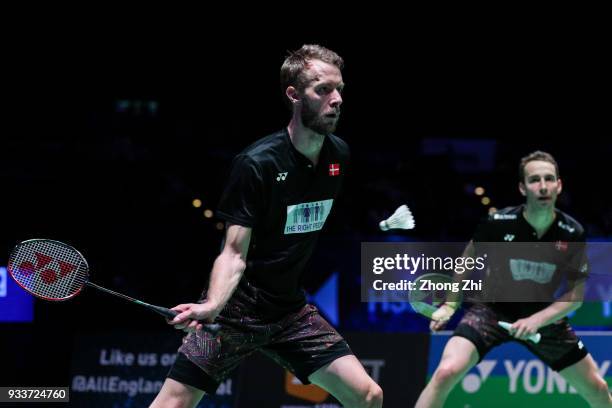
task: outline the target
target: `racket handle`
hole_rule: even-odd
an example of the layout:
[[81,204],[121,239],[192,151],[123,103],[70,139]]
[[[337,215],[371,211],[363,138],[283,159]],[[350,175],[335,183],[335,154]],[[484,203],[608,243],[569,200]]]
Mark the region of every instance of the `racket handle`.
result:
[[152,310],[165,317],[170,320],[171,320],[179,314],[177,311],[171,310],[167,308],[148,304],[148,307]]
[[[170,320],[171,320],[179,314],[179,312],[163,307],[148,304],[148,307]],[[217,335],[220,330],[220,325],[215,323],[208,324],[203,324],[203,330],[213,335]]]
[[[541,339],[541,335],[540,333],[536,333],[527,337],[527,339],[535,344],[539,343]],[[498,324],[503,328],[508,331],[509,331],[512,325],[511,323],[503,321],[499,321]]]
[[[116,292],[95,284],[91,282],[87,281],[86,284],[91,287],[104,292],[124,299],[131,302],[148,308],[149,309],[154,311],[170,320],[180,313],[173,310],[167,308],[154,305],[147,303],[120,293]],[[213,335],[217,335],[220,330],[220,324],[204,324],[202,329]]]

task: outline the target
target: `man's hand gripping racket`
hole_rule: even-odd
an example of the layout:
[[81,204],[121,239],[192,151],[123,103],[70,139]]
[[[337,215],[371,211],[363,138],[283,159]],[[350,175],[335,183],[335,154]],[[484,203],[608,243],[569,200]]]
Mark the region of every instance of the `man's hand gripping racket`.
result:
[[[9,256],[8,269],[13,279],[25,290],[38,298],[50,301],[63,301],[74,297],[80,293],[85,285],[147,308],[156,312],[170,320],[186,310],[180,305],[173,310],[155,305],[149,304],[89,282],[89,269],[87,261],[76,249],[62,242],[45,239],[32,239],[18,243]],[[176,325],[177,328],[183,328],[188,325],[192,328],[201,329],[216,335],[219,331],[219,324],[204,324],[194,321],[189,321],[186,325]],[[186,317],[190,313],[185,313],[182,317]],[[201,303],[202,308],[207,307]]]
[[447,289],[421,290],[424,286],[431,287],[448,288],[453,281],[452,278],[446,275],[437,273],[430,273],[419,276],[414,282],[414,290],[409,291],[409,301],[413,309],[418,313],[432,320],[429,327],[434,331],[441,330],[452,317],[462,300],[462,295],[461,291],[453,292]]
[[[536,333],[530,335],[525,338],[535,344],[539,343],[541,339],[541,335],[540,333]],[[512,327],[512,323],[507,322],[503,321],[498,321],[498,325],[506,330],[512,334],[513,330]]]
[[[409,300],[411,305],[415,311],[431,320],[430,327],[432,331],[437,331],[443,329],[446,324],[452,317],[462,302],[462,296],[461,291],[455,292],[444,290],[419,290],[423,281],[429,281],[435,286],[437,283],[441,288],[446,283],[452,283],[452,278],[446,275],[435,273],[431,273],[422,275],[415,280],[415,290],[409,292]],[[525,338],[530,341],[536,344],[541,340],[541,333],[535,333]],[[513,323],[498,321],[499,326],[510,332]]]

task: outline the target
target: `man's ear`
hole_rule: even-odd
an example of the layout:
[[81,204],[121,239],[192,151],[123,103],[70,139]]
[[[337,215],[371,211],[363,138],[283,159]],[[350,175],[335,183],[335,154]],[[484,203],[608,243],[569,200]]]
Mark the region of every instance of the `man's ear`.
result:
[[558,181],[557,190],[557,195],[559,195],[562,191],[563,184],[561,179],[559,177]]
[[290,103],[295,104],[300,102],[300,97],[299,93],[295,87],[294,86],[290,86],[286,89],[285,93],[290,102]]
[[518,184],[519,190],[522,196],[526,196],[526,188],[523,182],[519,182],[519,186]]

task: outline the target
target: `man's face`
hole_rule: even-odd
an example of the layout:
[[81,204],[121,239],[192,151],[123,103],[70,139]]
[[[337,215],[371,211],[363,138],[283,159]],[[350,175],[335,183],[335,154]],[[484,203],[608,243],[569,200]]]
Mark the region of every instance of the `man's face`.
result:
[[342,103],[341,93],[344,85],[340,71],[337,67],[319,60],[311,60],[306,74],[311,80],[307,86],[301,94],[301,118],[304,126],[320,134],[327,135],[334,132],[340,115],[340,107]]
[[521,192],[526,198],[528,206],[535,206],[536,208],[549,207],[554,207],[558,194],[560,194],[562,188],[562,184],[556,173],[555,167],[551,162],[535,160],[529,162],[525,165],[524,172],[525,176],[524,181],[519,184],[519,188]]

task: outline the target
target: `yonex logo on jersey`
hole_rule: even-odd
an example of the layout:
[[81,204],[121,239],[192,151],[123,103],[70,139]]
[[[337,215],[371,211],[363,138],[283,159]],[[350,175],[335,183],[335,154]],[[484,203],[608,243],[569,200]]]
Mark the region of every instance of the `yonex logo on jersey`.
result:
[[515,236],[516,235],[511,234],[507,234],[504,236],[504,240],[509,242],[514,240]]
[[287,206],[287,217],[284,232],[285,234],[304,233],[321,230],[331,210],[333,203],[333,199],[329,199],[321,201],[310,202]]
[[561,220],[560,222],[559,220],[558,225],[560,228],[565,230],[571,233],[574,233],[575,229],[574,227],[568,226],[570,225],[563,223]]
[[280,172],[277,177],[276,180],[277,181],[284,181],[286,178],[288,174],[288,172]]

